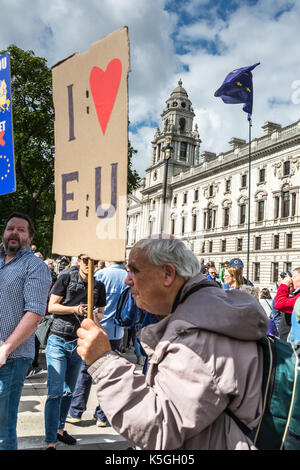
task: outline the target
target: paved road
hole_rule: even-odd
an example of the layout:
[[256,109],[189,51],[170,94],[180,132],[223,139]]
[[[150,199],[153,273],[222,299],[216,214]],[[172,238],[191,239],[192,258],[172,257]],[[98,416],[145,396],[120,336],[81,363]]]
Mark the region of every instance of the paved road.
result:
[[[45,449],[45,445],[44,438],[45,434],[44,425],[44,407],[47,395],[47,388],[46,384],[47,376],[45,353],[43,348],[40,353],[40,366],[44,369],[40,373],[30,378],[26,379],[24,386],[19,408],[17,430],[19,450],[36,450]],[[76,446],[68,446],[58,442],[57,450],[122,450],[127,449],[131,444],[111,428],[113,427],[101,428],[97,427],[93,419],[93,415],[97,405],[97,401],[94,384],[92,386],[91,391],[87,406],[87,410],[83,415],[83,419],[81,423],[74,425],[67,423],[65,429],[78,440]],[[133,350],[129,350],[125,355],[131,362],[135,363],[136,359]],[[140,374],[142,367],[137,365],[135,370]]]

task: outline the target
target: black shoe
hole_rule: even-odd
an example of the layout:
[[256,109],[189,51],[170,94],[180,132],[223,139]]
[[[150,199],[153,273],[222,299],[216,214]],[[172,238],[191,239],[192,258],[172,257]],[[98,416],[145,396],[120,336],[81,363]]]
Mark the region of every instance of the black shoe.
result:
[[47,447],[45,450],[48,451],[56,450],[56,447],[52,446]]
[[37,374],[42,371],[42,368],[38,367],[34,368],[30,368],[28,371],[26,378],[32,377],[33,376]]
[[68,431],[64,431],[62,435],[58,433],[57,432],[57,437],[58,441],[62,442],[68,445],[75,445],[77,441],[75,441],[77,440],[66,432]]

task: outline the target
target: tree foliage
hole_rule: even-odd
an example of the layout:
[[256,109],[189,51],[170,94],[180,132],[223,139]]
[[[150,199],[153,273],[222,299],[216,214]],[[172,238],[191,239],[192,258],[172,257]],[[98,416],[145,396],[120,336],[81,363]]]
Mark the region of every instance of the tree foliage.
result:
[[132,168],[132,159],[133,155],[137,153],[137,150],[133,148],[129,140],[128,142],[128,177],[127,190],[128,194],[131,194],[133,190],[137,189],[140,183],[141,179],[136,170]]

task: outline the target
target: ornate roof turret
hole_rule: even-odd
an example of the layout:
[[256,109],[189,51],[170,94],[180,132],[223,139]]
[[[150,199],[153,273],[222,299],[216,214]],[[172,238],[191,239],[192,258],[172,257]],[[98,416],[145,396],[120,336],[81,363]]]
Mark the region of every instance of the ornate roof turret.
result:
[[175,88],[171,94],[171,98],[172,96],[174,99],[175,95],[179,98],[182,96],[180,95],[184,95],[184,97],[188,98],[188,95],[186,91],[182,86],[182,81],[181,78],[178,82],[178,86]]
[[178,86],[171,92],[170,97],[166,101],[166,107],[163,112],[161,116],[164,117],[168,113],[175,111],[189,112],[194,118],[194,114],[192,104],[185,89],[183,87],[181,78],[178,82]]
[[190,100],[181,80],[179,78],[178,83],[166,101],[166,105],[161,115],[162,119],[161,127],[157,128],[152,143],[152,164],[148,171],[151,173],[150,180],[150,185],[157,185],[159,180],[163,177],[163,171],[158,169],[164,166],[164,158],[165,156],[164,149],[168,140],[170,140],[173,150],[170,162],[169,175],[174,174],[184,168],[199,164],[199,150],[201,142],[197,125],[193,126],[193,121],[195,114]]

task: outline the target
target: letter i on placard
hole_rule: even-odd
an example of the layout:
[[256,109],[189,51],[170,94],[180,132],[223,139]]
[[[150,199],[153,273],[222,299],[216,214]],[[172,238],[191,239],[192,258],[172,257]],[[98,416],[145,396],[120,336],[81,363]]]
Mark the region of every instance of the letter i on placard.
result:
[[74,133],[74,113],[73,94],[73,84],[67,87],[68,91],[68,104],[69,124],[69,141],[75,140],[76,139]]

